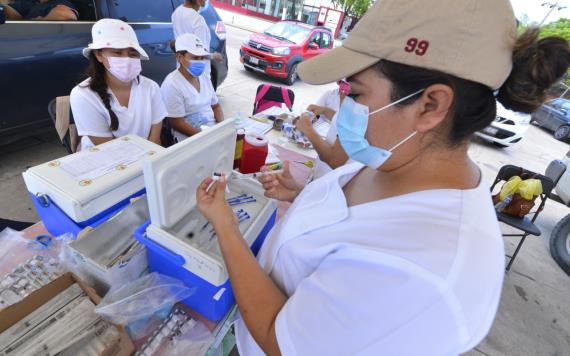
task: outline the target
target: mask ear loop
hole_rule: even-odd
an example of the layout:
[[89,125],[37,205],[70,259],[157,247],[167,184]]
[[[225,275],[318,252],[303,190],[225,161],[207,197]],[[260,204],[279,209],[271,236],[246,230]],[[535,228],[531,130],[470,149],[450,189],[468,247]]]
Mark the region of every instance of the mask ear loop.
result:
[[[370,115],[374,114],[378,112],[386,109],[398,104],[399,103],[404,101],[422,92],[426,89],[424,88],[413,93],[394,102],[369,114]],[[402,145],[404,144],[417,134],[417,130],[415,130],[409,135],[400,142],[387,151],[392,152]]]
[[405,143],[417,134],[417,130],[415,130],[408,136],[399,143],[394,146],[390,149],[387,151],[392,152],[399,147]]
[[424,91],[425,89],[426,88],[419,90],[411,94],[396,101],[389,104],[370,113],[369,112],[369,116],[370,116],[384,110],[396,105],[399,104],[399,103],[411,98],[416,95]]

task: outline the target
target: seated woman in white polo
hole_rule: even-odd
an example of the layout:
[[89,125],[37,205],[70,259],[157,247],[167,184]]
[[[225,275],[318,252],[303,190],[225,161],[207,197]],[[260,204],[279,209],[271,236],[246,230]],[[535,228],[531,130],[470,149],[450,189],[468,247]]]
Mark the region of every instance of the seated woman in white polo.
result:
[[163,82],[161,88],[164,101],[167,109],[169,122],[173,130],[173,134],[176,140],[180,141],[201,131],[203,127],[212,126],[219,122],[223,121],[223,113],[214,89],[208,75],[204,73],[208,63],[209,54],[198,37],[192,34],[183,34],[177,38],[175,42],[176,58],[180,67],[168,75]]
[[114,19],[102,19],[95,24],[92,29],[93,42],[83,50],[83,55],[89,59],[89,78],[75,87],[70,94],[70,103],[78,133],[82,137],[80,149],[85,149],[128,134],[134,134],[159,144],[162,120],[167,116],[158,84],[152,80],[141,75],[141,59],[148,60],[148,55],[140,46],[134,30],[125,22]]

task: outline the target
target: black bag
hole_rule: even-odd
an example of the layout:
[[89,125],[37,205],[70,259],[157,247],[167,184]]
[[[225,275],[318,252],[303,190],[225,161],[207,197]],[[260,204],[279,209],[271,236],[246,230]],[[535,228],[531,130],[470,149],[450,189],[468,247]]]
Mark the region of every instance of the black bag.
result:
[[174,136],[173,136],[170,124],[168,118],[167,118],[163,120],[161,131],[161,145],[166,148],[171,146],[175,144],[176,142]]

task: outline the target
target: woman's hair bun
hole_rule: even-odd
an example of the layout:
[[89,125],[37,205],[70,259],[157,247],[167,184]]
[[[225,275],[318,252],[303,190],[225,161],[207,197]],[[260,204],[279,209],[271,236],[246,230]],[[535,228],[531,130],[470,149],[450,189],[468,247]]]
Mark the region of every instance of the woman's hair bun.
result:
[[498,92],[497,99],[505,108],[519,112],[532,113],[542,105],[546,99],[547,90],[565,74],[570,64],[570,47],[567,41],[561,37],[551,36],[539,39],[539,28],[529,28],[517,39],[513,52],[513,70]]

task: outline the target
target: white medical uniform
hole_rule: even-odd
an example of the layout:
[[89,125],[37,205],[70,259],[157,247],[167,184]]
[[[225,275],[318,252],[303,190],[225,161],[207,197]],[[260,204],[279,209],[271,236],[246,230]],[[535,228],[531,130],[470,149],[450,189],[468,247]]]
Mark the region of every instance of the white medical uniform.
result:
[[[338,112],[340,105],[340,96],[338,87],[327,91],[319,98],[315,104],[319,106],[326,107]],[[325,115],[320,116],[329,121],[333,120],[330,118]]]
[[147,139],[150,133],[151,126],[161,122],[167,115],[158,84],[152,80],[141,75],[137,79],[133,80],[129,100],[128,107],[122,106],[110,89],[108,91],[111,95],[110,103],[111,108],[118,117],[119,125],[116,131],[110,130],[111,119],[108,111],[99,95],[88,87],[90,79],[87,79],[71,90],[70,103],[74,119],[79,135],[82,136],[81,143],[81,150],[94,146],[88,136],[103,137],[119,137],[130,134],[134,134]]
[[[210,30],[203,16],[199,14],[196,10],[181,5],[176,8],[171,17],[173,26],[174,37],[175,39],[181,35],[187,33],[196,35],[201,41],[207,51],[210,51],[211,39],[211,35]],[[205,71],[209,78],[211,74],[211,64],[209,61]],[[177,68],[179,67],[179,63],[177,61]]]
[[[297,198],[280,222],[273,228],[258,257],[259,263],[289,299],[276,317],[276,337],[282,355],[456,355],[474,348],[488,333],[498,308],[504,273],[504,251],[503,242],[487,185],[483,184],[468,190],[444,189],[422,191],[348,207],[342,188],[364,167],[359,163],[351,163],[336,170],[307,186]],[[240,355],[263,355],[241,319],[236,322],[236,334]]]
[[[210,81],[204,72],[199,78],[200,86],[199,93],[194,86],[176,69],[168,75],[162,83],[161,90],[169,117],[176,118],[185,118],[186,122],[196,128],[200,128],[203,126],[212,126],[216,123],[212,106],[218,103],[218,98]],[[178,141],[184,140],[187,136],[173,130],[173,134]]]
[[202,42],[205,48],[208,50],[210,49],[211,36],[210,31],[204,18],[195,10],[181,5],[176,8],[171,17],[173,26],[174,38],[176,38],[183,34],[188,33],[196,35]]
[[[338,113],[340,106],[340,95],[338,87],[337,88],[329,90],[320,97],[315,104],[321,106],[329,108],[333,110]],[[336,117],[338,116],[335,114],[332,118],[328,118],[325,114],[320,116],[330,122],[330,127],[324,140],[330,145],[334,145],[337,138]],[[333,170],[329,165],[318,158],[315,165],[314,172],[314,177],[317,178],[321,177]]]

